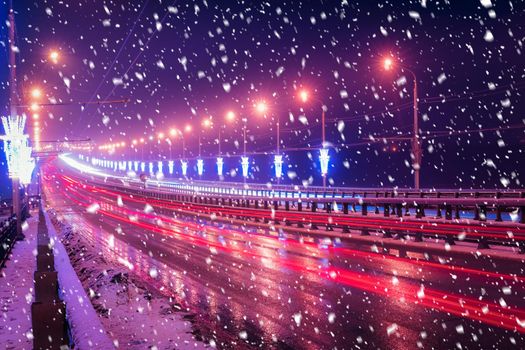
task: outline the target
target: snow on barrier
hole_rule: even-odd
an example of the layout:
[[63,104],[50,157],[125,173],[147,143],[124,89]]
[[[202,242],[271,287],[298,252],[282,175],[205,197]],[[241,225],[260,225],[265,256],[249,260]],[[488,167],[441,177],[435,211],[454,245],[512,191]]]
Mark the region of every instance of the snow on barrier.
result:
[[66,304],[66,313],[75,347],[81,350],[94,348],[105,349],[115,349],[114,344],[107,334],[82,285],[78,277],[71,264],[65,248],[58,238],[56,231],[49,217],[48,213],[44,210],[45,220],[49,231],[49,235],[54,245],[55,267],[58,273],[58,278],[62,296]]

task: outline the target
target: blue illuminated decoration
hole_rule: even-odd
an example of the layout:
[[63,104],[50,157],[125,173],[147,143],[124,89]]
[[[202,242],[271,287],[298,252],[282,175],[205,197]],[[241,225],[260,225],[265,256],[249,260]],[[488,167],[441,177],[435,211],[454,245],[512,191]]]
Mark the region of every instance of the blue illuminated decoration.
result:
[[158,161],[158,174],[163,175],[163,163],[162,161]]
[[181,160],[181,168],[183,176],[186,176],[187,174],[188,163],[187,161]]
[[223,170],[224,162],[222,157],[217,157],[217,163],[216,161],[217,167],[217,172],[219,177],[222,177],[223,175]]
[[169,162],[168,160],[168,166],[169,174],[172,175],[174,171],[174,161],[170,160]]
[[141,162],[140,164],[141,172],[144,173],[145,171],[145,162]]
[[241,160],[242,172],[244,178],[248,177],[249,167],[249,159],[247,156],[243,156],[242,158],[241,156]]
[[330,157],[329,154],[329,150],[326,148],[322,148],[320,151],[320,160],[321,172],[322,176],[326,176],[328,172],[328,166]]
[[148,165],[149,167],[149,173],[152,174],[153,174],[153,163],[151,162],[150,161]]
[[274,162],[275,172],[276,178],[281,178],[282,176],[283,160],[283,156],[281,155],[275,155],[274,158]]
[[6,135],[0,137],[4,142],[4,151],[6,156],[9,174],[9,177],[15,179],[19,179],[21,183],[25,185],[30,183],[33,170],[35,166],[34,158],[31,157],[32,148],[28,145],[28,135],[24,133],[26,119],[26,115],[16,116],[3,117],[1,118],[5,134]]
[[134,161],[133,166],[134,164],[134,171],[137,172],[138,172],[139,167],[139,163],[138,161]]
[[203,159],[198,159],[197,161],[197,165],[198,175],[201,176],[202,176],[204,168],[204,166]]

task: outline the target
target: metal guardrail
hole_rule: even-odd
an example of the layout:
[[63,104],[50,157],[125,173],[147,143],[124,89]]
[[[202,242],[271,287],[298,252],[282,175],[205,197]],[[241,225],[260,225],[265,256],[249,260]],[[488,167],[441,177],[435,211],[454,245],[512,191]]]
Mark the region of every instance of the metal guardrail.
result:
[[[230,182],[223,182],[184,180],[173,181],[151,180],[147,180],[147,187],[170,188],[175,188],[193,191],[203,193],[208,192],[213,193],[246,194],[256,192],[260,195],[271,196],[283,196],[308,197],[308,196],[337,198],[347,196],[362,196],[373,194],[377,197],[429,198],[439,198],[443,197],[460,198],[525,198],[525,189],[521,190],[505,189],[438,189],[432,188],[416,190],[409,188],[373,188],[331,187],[309,186],[265,184]],[[136,179],[130,179],[127,181],[131,184],[143,185],[142,182]]]
[[[484,196],[477,195],[461,197],[458,193],[451,196],[419,196],[415,197],[390,195],[378,195],[386,191],[375,189],[370,194],[365,190],[351,196],[308,195],[298,192],[289,192],[268,190],[264,191],[252,188],[212,189],[200,185],[176,184],[170,183],[166,188],[159,182],[153,187],[144,187],[144,184],[137,180],[124,181],[118,178],[106,178],[102,181],[96,177],[83,177],[82,181],[97,188],[106,189],[166,202],[177,202],[187,206],[188,215],[203,215],[207,212],[245,220],[250,220],[267,223],[271,220],[274,224],[288,226],[295,225],[300,232],[305,226],[315,230],[324,225],[328,231],[338,227],[344,233],[349,232],[350,228],[360,230],[364,236],[372,230],[383,232],[385,238],[411,236],[417,243],[425,237],[444,240],[451,245],[457,240],[476,242],[481,250],[490,248],[489,243],[517,247],[520,253],[525,253],[525,231],[524,218],[525,200],[519,191],[508,191],[519,196],[488,195]],[[521,213],[521,223],[514,218],[503,217],[503,213],[513,211],[515,216],[518,209]],[[379,226],[374,222],[388,217],[388,221]],[[441,223],[439,230],[430,228],[435,223]],[[356,218],[369,223],[364,224],[355,222]],[[268,218],[268,210],[272,210],[272,219]],[[419,228],[426,224],[428,232]],[[468,222],[460,221],[465,218],[472,219]]]
[[16,234],[17,236],[16,227],[16,217],[13,215],[6,220],[5,220],[0,223],[0,267],[3,267],[16,240]]
[[[202,183],[177,183],[157,181],[144,185],[141,181],[132,179],[124,183],[117,178],[107,178],[105,183],[94,179],[90,180],[98,186],[113,186],[119,190],[133,189],[143,195],[161,199],[167,199],[191,202],[193,196],[209,200],[207,204],[215,203],[222,205],[250,207],[258,205],[268,207],[268,201],[277,210],[283,206],[307,207],[307,209],[333,211],[337,209],[346,214],[350,211],[359,212],[366,217],[371,209],[377,214],[382,211],[384,216],[394,215],[401,217],[413,213],[416,218],[424,218],[429,210],[435,212],[435,217],[449,220],[466,218],[481,221],[493,220],[497,222],[505,221],[515,221],[525,224],[525,191],[513,190],[487,190],[483,191],[471,190],[435,190],[363,189],[341,188],[331,192],[326,191],[318,192],[315,187],[304,191],[296,190],[279,190],[265,186],[250,184],[243,188],[227,187],[210,187]],[[510,214],[506,218],[503,214]]]
[[[326,227],[326,231],[332,231],[336,228],[340,229],[342,233],[349,233],[353,231],[359,231],[361,236],[367,236],[373,231],[382,233],[384,238],[400,239],[404,237],[410,236],[414,242],[422,242],[424,237],[435,240],[440,239],[452,246],[459,240],[478,244],[478,249],[490,249],[492,244],[514,247],[521,254],[525,253],[525,226],[517,223],[473,222],[464,227],[460,222],[448,224],[442,220],[443,226],[435,227],[436,220],[425,221],[411,218],[407,219],[397,220],[390,218],[386,221],[379,216],[367,218],[365,212],[363,219],[355,221],[356,216],[349,216],[349,205],[343,206],[343,211],[337,213],[333,211],[330,202],[325,202],[326,213],[320,212],[317,202],[312,202],[306,209],[298,202],[296,207],[292,209],[289,202],[285,201],[283,206],[276,200],[252,200],[245,198],[230,198],[225,201],[218,197],[179,195],[154,191],[147,191],[106,184],[97,186],[97,188],[106,188],[129,194],[135,197],[140,196],[169,203],[174,201],[183,203],[182,207],[173,210],[180,215],[187,217],[205,217],[216,213],[213,222],[222,220],[243,222],[250,221],[267,224],[273,222],[272,226],[279,225],[284,230],[308,235],[312,233],[310,229],[317,230],[321,227]],[[385,207],[384,216],[390,217],[389,208]],[[269,209],[274,209],[271,219],[267,216]],[[157,209],[162,213],[165,209],[161,206]],[[397,216],[400,211],[396,211],[392,216]],[[118,208],[105,208],[111,211]],[[172,215],[168,211],[165,215]]]

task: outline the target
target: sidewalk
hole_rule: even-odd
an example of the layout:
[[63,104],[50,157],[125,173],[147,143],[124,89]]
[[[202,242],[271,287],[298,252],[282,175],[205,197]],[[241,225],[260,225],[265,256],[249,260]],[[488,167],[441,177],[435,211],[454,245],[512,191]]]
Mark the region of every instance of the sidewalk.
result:
[[10,256],[5,265],[0,271],[0,303],[1,307],[0,324],[0,339],[5,349],[33,349],[33,339],[31,319],[31,305],[34,299],[34,284],[33,275],[36,268],[36,242],[38,222],[38,211],[31,211],[32,217],[27,220],[27,226],[23,226],[26,239],[16,242]]

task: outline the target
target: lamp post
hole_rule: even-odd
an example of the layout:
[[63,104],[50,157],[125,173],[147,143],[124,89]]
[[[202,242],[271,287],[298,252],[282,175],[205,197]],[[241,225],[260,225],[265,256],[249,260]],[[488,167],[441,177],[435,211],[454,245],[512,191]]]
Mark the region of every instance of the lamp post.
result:
[[[322,142],[320,152],[321,173],[323,180],[323,188],[327,187],[326,186],[326,178],[328,170],[329,156],[326,141],[326,110],[325,106],[323,102],[317,99],[314,100],[321,104],[322,113],[321,118]],[[299,99],[304,103],[311,99],[310,94],[306,89],[301,89],[298,94]]]
[[242,118],[243,124],[243,155],[241,158],[241,164],[243,176],[244,183],[246,183],[246,178],[248,177],[249,171],[249,159],[246,155],[246,142],[247,122],[247,118]]
[[[416,75],[413,70],[410,69],[403,65],[399,65],[402,69],[410,73],[412,77],[413,81],[413,130],[411,144],[412,152],[411,156],[412,160],[412,165],[414,172],[414,188],[418,190],[420,187],[420,173],[422,153],[421,144],[419,139],[418,112],[418,94],[417,79]],[[388,71],[393,69],[394,62],[392,58],[387,58],[383,60],[384,69]]]
[[179,135],[181,136],[182,142],[182,151],[181,168],[183,176],[186,177],[187,175],[188,162],[187,162],[185,154],[186,154],[186,148],[185,141],[184,132],[191,132],[192,128],[190,124],[187,124],[184,129],[184,131],[178,130]]
[[[278,185],[282,176],[282,168],[283,160],[282,162],[283,157],[280,153],[280,117],[278,113],[275,117],[276,123],[276,152],[274,156],[274,161],[275,175]],[[268,105],[263,101],[257,103],[255,107],[257,112],[262,116],[266,116],[266,112],[268,111]]]

